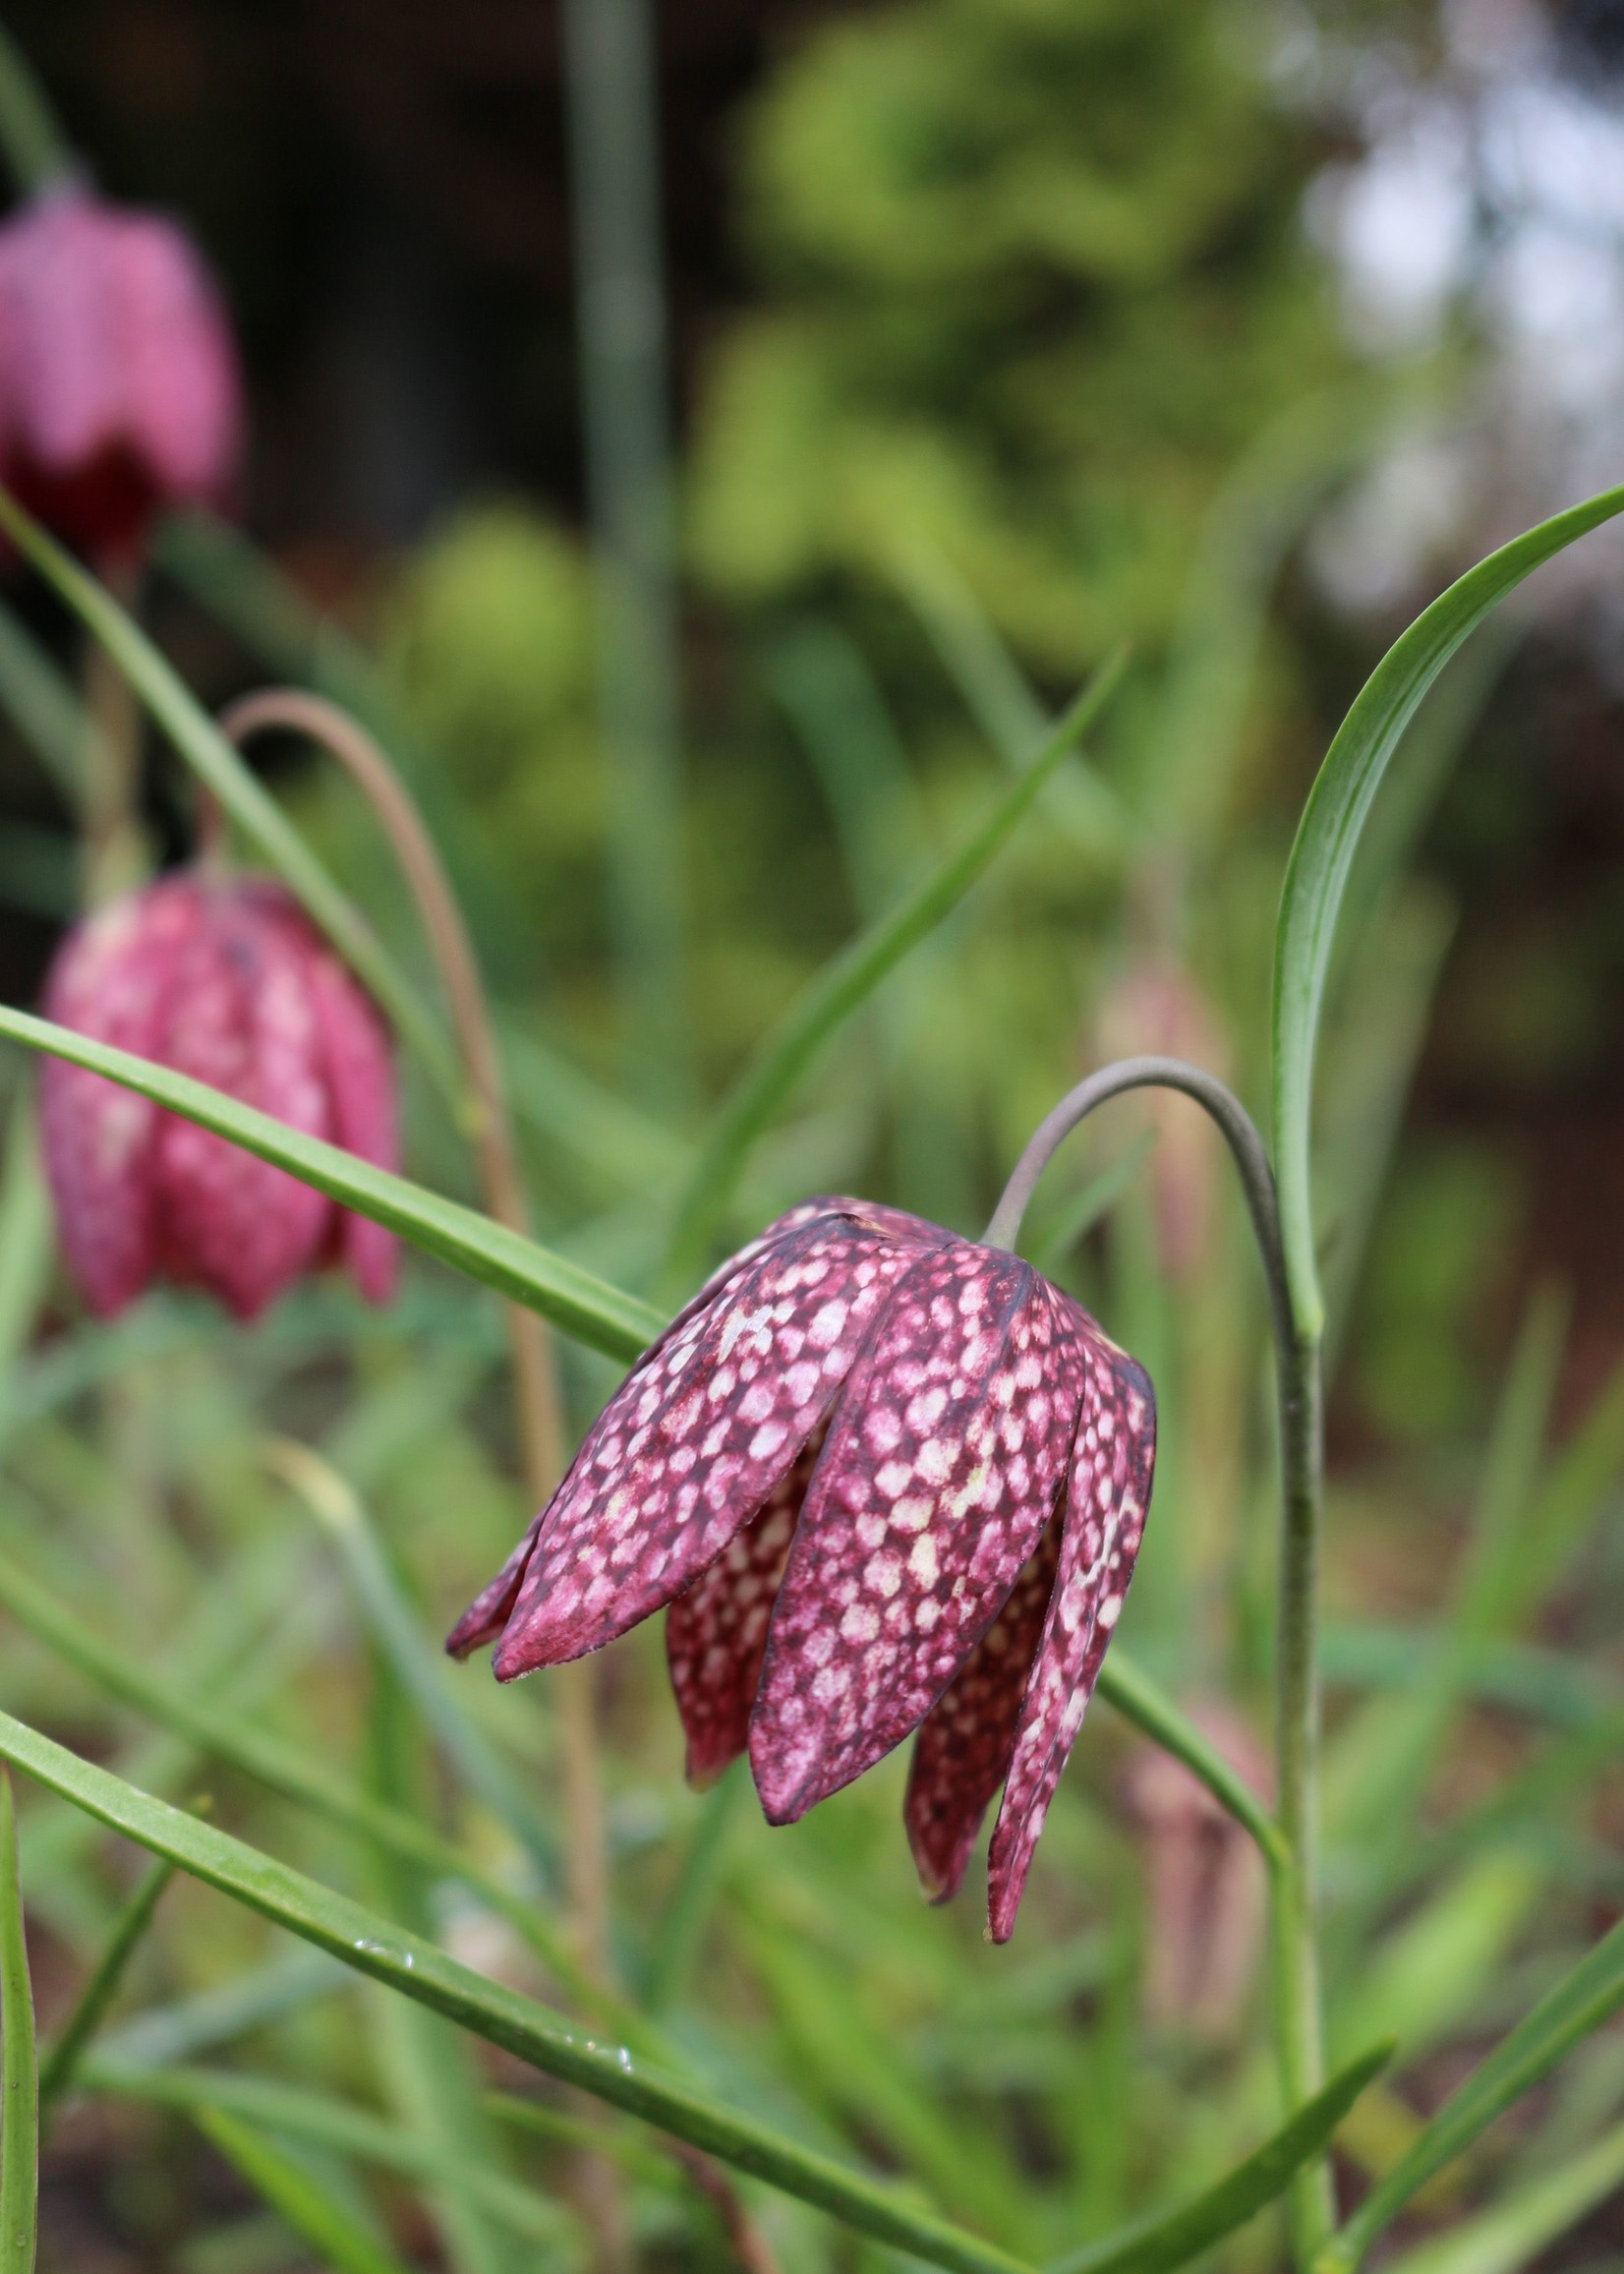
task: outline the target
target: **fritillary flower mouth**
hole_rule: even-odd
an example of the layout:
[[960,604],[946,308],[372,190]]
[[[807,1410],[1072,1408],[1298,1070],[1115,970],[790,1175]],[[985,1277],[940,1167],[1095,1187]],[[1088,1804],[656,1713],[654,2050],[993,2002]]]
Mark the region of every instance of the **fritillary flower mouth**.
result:
[[989,1860],[989,1925],[996,1941],[1010,1935],[1036,1841],[1124,1601],[1142,1532],[1154,1457],[1154,1402],[1149,1380],[1079,1306],[1011,1252],[965,1240],[901,1210],[826,1197],[796,1207],[723,1267],[635,1367],[591,1430],[561,1487],[447,1641],[454,1656],[492,1642],[499,1680],[583,1656],[668,1605],[667,1653],[693,1777],[707,1780],[746,1750],[768,1821],[790,1823],[918,1730],[904,1816],[920,1878],[937,1900],[957,1890],[988,1802],[1004,1786]]

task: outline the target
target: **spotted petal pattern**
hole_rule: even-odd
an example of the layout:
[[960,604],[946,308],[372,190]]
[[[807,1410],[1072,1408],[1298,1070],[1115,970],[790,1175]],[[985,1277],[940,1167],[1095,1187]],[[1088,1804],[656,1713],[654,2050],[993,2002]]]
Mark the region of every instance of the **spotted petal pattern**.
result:
[[[40,1100],[44,1161],[55,1201],[65,1256],[93,1312],[111,1317],[139,1294],[152,1276],[157,1260],[156,1194],[150,1171],[160,1109],[120,1085],[60,1060],[47,1059],[41,1078]],[[48,1018],[93,1038],[148,1057],[159,1055],[178,960],[200,917],[195,901],[159,886],[142,902],[127,898],[93,914],[68,937],[48,977],[43,1006]]]
[[1142,1535],[1154,1459],[1155,1415],[1153,1390],[1143,1370],[1112,1345],[1078,1312],[1088,1329],[1087,1378],[1072,1460],[1064,1544],[1053,1593],[1020,1718],[989,1857],[989,1929],[994,1942],[1008,1941],[1050,1800],[1083,1718],[1101,1661],[1120,1615]]
[[502,1680],[599,1648],[666,1603],[712,1562],[762,1507],[829,1407],[885,1295],[909,1254],[848,1217],[820,1215],[773,1243],[634,1370],[597,1422],[542,1526],[493,1667]]
[[773,1619],[749,1747],[758,1790],[770,1822],[786,1823],[863,1772],[921,1722],[992,1622],[1051,1516],[1075,1424],[1080,1385],[1075,1330],[1063,1303],[1031,1267],[1007,1252],[956,1241],[916,1259],[897,1287],[848,1380],[804,1507]]
[[1008,1774],[1021,1706],[1046,1619],[1061,1552],[1065,1519],[1057,1512],[1018,1576],[1010,1597],[957,1677],[920,1725],[913,1752],[903,1813],[910,1847],[922,1886],[934,1901],[947,1901],[958,1891],[985,1809]]
[[[332,1139],[385,1168],[398,1167],[392,1066],[382,1022],[281,886],[261,878],[217,879],[183,871],[127,896],[80,925],[61,949],[46,985],[46,1011],[62,1023],[196,1077],[309,1134]],[[158,1274],[211,1289],[242,1318],[256,1316],[293,1278],[329,1254],[346,1255],[367,1295],[381,1301],[393,1287],[394,1243],[296,1179],[100,1077],[51,1061],[41,1082],[44,1157],[68,1260],[97,1313],[112,1315]]]
[[907,1831],[926,1889],[941,1898],[957,1889],[989,1798],[1006,1783],[991,1868],[993,1929],[1007,1936],[1037,1835],[1128,1584],[1149,1488],[1155,1424],[1148,1382],[1078,1307],[1008,1251],[972,1244],[896,1209],[826,1197],[791,1211],[722,1267],[641,1360],[601,1415],[559,1489],[448,1639],[457,1656],[493,1639],[499,1679],[584,1655],[667,1604],[667,1652],[694,1781],[710,1781],[745,1747],[768,1820],[788,1823],[919,1728],[906,1807]]
[[[319,1138],[330,1135],[329,1102],[304,960],[291,940],[249,897],[219,894],[190,938],[176,970],[163,1054],[166,1064]],[[314,1261],[333,1210],[326,1196],[221,1137],[172,1114],[159,1123],[155,1169],[162,1265],[171,1278],[209,1286],[241,1319],[252,1318]]]
[[746,1748],[750,1718],[766,1648],[769,1622],[807,1487],[825,1436],[821,1428],[755,1518],[668,1608],[666,1635],[668,1671],[687,1740],[686,1775],[694,1785],[709,1785]]

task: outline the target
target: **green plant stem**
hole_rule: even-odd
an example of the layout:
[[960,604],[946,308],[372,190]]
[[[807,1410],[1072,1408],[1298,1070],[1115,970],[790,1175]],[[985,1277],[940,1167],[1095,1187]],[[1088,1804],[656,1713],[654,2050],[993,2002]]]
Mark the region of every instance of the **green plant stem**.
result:
[[0,1770],[0,2274],[31,2274],[36,2259],[38,2101],[33,2002],[26,1941],[14,1793],[9,1772]]
[[[1317,1931],[1317,1778],[1320,1712],[1317,1656],[1317,1565],[1323,1471],[1322,1384],[1319,1338],[1290,1335],[1278,1347],[1282,1521],[1276,1649],[1276,1811],[1290,1860],[1272,1884],[1271,1934],[1277,2050],[1288,2112],[1312,2099],[1325,2082]],[[1290,2198],[1293,2247],[1299,2268],[1307,2268],[1336,2220],[1330,2168],[1316,2161],[1295,2176]]]
[[[1187,1094],[1212,1117],[1229,1146],[1243,1189],[1265,1271],[1276,1355],[1282,1512],[1276,1683],[1277,1842],[1261,1843],[1269,1870],[1277,2055],[1287,2114],[1297,2113],[1323,2088],[1324,2070],[1317,1947],[1316,1787],[1319,1703],[1316,1641],[1317,1551],[1323,1465],[1320,1337],[1300,1333],[1294,1321],[1273,1172],[1257,1130],[1240,1100],[1216,1077],[1177,1059],[1143,1055],[1100,1070],[1069,1092],[1042,1122],[1019,1158],[983,1236],[990,1245],[1014,1247],[1027,1203],[1057,1146],[1098,1106],[1133,1088],[1162,1085]],[[1305,2270],[1335,2222],[1328,2168],[1314,2161],[1295,2175],[1291,2197],[1294,2255]]]
[[168,1859],[158,1859],[142,1878],[118,1914],[105,1948],[66,2023],[55,2037],[39,2070],[38,2096],[41,2120],[72,2083],[82,2057],[116,1996],[130,1960],[153,1917],[158,1903],[177,1868]]
[[35,72],[11,34],[0,26],[0,146],[21,192],[31,196],[73,173],[74,157]]

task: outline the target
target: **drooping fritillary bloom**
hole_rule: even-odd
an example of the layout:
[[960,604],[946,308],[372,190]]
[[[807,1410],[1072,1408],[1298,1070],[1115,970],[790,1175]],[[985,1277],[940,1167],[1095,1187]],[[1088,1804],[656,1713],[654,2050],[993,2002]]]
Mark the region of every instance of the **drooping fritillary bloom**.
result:
[[[377,1012],[283,887],[270,879],[181,871],[120,898],[76,926],[59,951],[46,981],[44,1013],[60,1023],[205,1081],[304,1132],[339,1144],[383,1169],[399,1166],[392,1047]],[[96,1314],[114,1315],[158,1277],[210,1290],[242,1320],[256,1316],[307,1269],[343,1260],[368,1299],[381,1304],[392,1294],[398,1259],[393,1236],[271,1165],[100,1076],[52,1058],[41,1077],[43,1154],[67,1261]]]
[[103,564],[134,553],[155,511],[180,500],[227,504],[236,487],[242,447],[242,383],[231,328],[217,289],[190,238],[159,214],[116,206],[71,181],[50,185],[0,226],[0,479],[57,534]]
[[989,1930],[1007,1940],[1050,1799],[1076,1733],[1133,1568],[1152,1481],[1155,1407],[1149,1379],[1074,1302],[1011,1252],[969,1242],[899,1209],[825,1197],[793,1209],[723,1267],[633,1369],[590,1432],[560,1487],[447,1641],[458,1657],[492,1641],[499,1680],[584,1656],[667,1604],[667,1657],[693,1778],[708,1781],[746,1749],[768,1821],[790,1823],[918,1730],[903,1814],[925,1890],[943,1900],[959,1886],[985,1808],[1003,1784],[989,1862]]

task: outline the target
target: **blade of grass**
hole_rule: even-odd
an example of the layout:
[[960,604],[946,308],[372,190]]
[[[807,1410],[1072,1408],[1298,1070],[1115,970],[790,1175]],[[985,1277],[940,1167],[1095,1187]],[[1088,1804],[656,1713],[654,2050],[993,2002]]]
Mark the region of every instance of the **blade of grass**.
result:
[[1280,2129],[1223,2179],[1171,2213],[1153,2215],[1123,2232],[1055,2262],[1048,2274],[1160,2274],[1189,2262],[1245,2224],[1283,2193],[1295,2173],[1322,2153],[1350,2108],[1392,2057],[1391,2043],[1375,2046],[1343,2069]]
[[106,2031],[85,2056],[146,2068],[179,2064],[234,2042],[354,1986],[348,1971],[321,1952],[296,1944],[209,1988],[142,2011]]
[[645,1968],[644,2002],[652,2013],[667,2012],[684,1992],[710,1910],[721,1888],[727,1856],[728,1837],[749,1787],[744,1762],[734,1762],[702,1799],[700,1814],[674,1890],[660,1913]]
[[0,2274],[33,2274],[37,2216],[38,2110],[33,2002],[26,1942],[14,1794],[10,1775],[0,1770]]
[[478,1212],[370,1165],[351,1153],[301,1133],[201,1082],[9,1007],[0,1007],[0,1035],[99,1073],[275,1164],[361,1214],[379,1222],[473,1278],[543,1313],[561,1329],[609,1356],[631,1362],[665,1324],[660,1312]]
[[1624,1923],[1613,1928],[1478,2066],[1423,2128],[1399,2163],[1377,2184],[1316,2260],[1314,2274],[1347,2274],[1359,2265],[1373,2240],[1433,2175],[1470,2146],[1508,2108],[1573,2047],[1624,2006]]
[[618,2029],[632,2018],[595,1987],[574,1956],[566,1938],[535,1905],[518,1896],[413,1817],[350,1788],[287,1743],[233,1716],[217,1698],[193,1698],[178,1686],[146,1671],[92,1632],[1,1553],[0,1601],[21,1623],[92,1681],[198,1747],[346,1830],[440,1876],[455,1878],[513,1926],[571,1994]]
[[486,2209],[517,2237],[545,2245],[556,2243],[570,2232],[569,2218],[545,2197],[502,2175],[478,2168],[464,2170],[435,2147],[380,2116],[337,2097],[232,2070],[149,2068],[92,2053],[86,2061],[81,2077],[86,2088],[188,2112],[216,2111],[292,2139],[303,2139],[368,2162],[423,2186],[461,2179]]
[[815,977],[755,1054],[725,1099],[675,1212],[668,1268],[673,1279],[687,1280],[700,1268],[740,1171],[756,1139],[828,1039],[913,947],[939,925],[988,866],[1063,758],[1093,726],[1122,683],[1128,660],[1121,652],[1103,666],[1051,731],[1018,780],[996,799],[974,831],[897,904],[884,920],[863,930]]
[[1555,2171],[1513,2190],[1436,2240],[1424,2244],[1390,2262],[1390,2274],[1519,2274],[1541,2257],[1548,2246],[1624,2184],[1624,2127],[1618,2127]]
[[1249,1833],[1272,1871],[1290,1860],[1284,1837],[1256,1792],[1144,1672],[1119,1649],[1111,1651],[1101,1666],[1096,1689],[1126,1719],[1189,1769],[1223,1806]]
[[307,2170],[249,2124],[225,2111],[198,2108],[191,2112],[197,2128],[314,2252],[319,2263],[337,2274],[406,2274],[401,2261],[354,2218],[353,2214]]
[[1273,1020],[1275,1152],[1283,1242],[1295,1322],[1300,1335],[1313,1341],[1323,1328],[1324,1309],[1318,1278],[1310,1169],[1312,1080],[1319,1022],[1339,913],[1364,823],[1385,772],[1419,705],[1440,671],[1479,621],[1534,568],[1624,508],[1624,488],[1617,487],[1543,522],[1478,563],[1423,612],[1386,654],[1356,698],[1324,760],[1303,815],[1285,877],[1277,928]]
[[164,658],[116,600],[32,519],[11,494],[0,488],[0,529],[105,649],[183,758],[249,837],[378,1002],[404,1040],[408,1040],[457,1116],[463,1112],[464,1089],[456,1059],[442,1028],[353,905]]
[[1022,2263],[995,2245],[918,2207],[898,2190],[779,2134],[759,2121],[667,2077],[622,2047],[607,2046],[577,2031],[550,2009],[465,1967],[436,1948],[246,1843],[149,1797],[13,1718],[0,1713],[0,1755],[107,1825],[261,1915],[535,2067],[672,2134],[868,2234],[952,2274],[1025,2274]]
[[7,1121],[4,1164],[0,1171],[0,1382],[9,1386],[16,1363],[29,1342],[48,1282],[54,1252],[53,1220],[40,1160],[32,1081],[23,1083]]
[[1038,1268],[1048,1273],[1064,1265],[1071,1254],[1125,1194],[1154,1146],[1154,1134],[1146,1131],[1116,1160],[1084,1183],[1047,1226],[1043,1226],[1034,1260]]
[[334,1467],[308,1447],[282,1437],[266,1441],[264,1461],[315,1517],[337,1553],[368,1631],[426,1724],[467,1784],[519,1840],[549,1885],[557,1882],[556,1842],[523,1791],[517,1776],[480,1728],[466,1718],[445,1686],[445,1658],[426,1643],[418,1621],[357,1492]]
[[83,791],[92,724],[76,688],[51,656],[9,608],[0,605],[0,703],[23,739],[29,745],[70,810],[76,809]]
[[[483,2107],[472,2067],[470,2042],[444,2017],[369,1983],[363,2001],[370,2015],[378,2087],[409,2131],[428,2141],[460,2176],[430,2187],[429,2201],[451,2274],[519,2274],[505,2236],[496,2231],[480,2202],[467,2191],[463,2175],[474,2168],[499,2168],[498,2136]],[[388,1664],[376,1663],[369,1735],[368,1787],[373,1798],[408,1813],[421,1810],[426,1799],[418,1773],[418,1727]],[[430,1928],[430,1892],[422,1872],[385,1848],[371,1850],[371,1894],[390,1913],[424,1935]]]
[[71,2087],[79,2062],[114,2001],[128,1964],[153,1918],[158,1903],[177,1868],[165,1859],[150,1865],[121,1909],[105,1947],[65,2024],[56,2035],[39,2069],[38,2101],[42,2120],[56,2100]]

